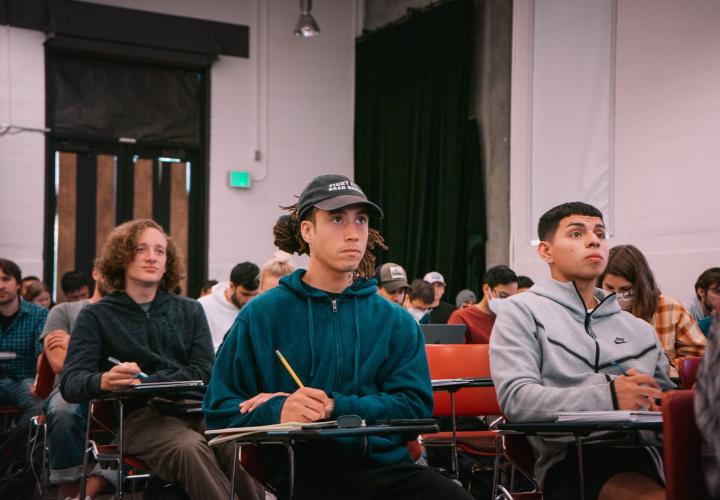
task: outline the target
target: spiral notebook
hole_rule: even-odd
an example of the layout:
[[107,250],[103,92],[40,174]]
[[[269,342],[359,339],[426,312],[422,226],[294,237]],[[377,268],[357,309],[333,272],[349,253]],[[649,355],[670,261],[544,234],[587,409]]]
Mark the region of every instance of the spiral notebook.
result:
[[638,422],[647,423],[661,423],[663,420],[661,411],[628,411],[616,410],[614,411],[595,411],[573,412],[559,412],[555,413],[555,421],[568,423],[573,422],[587,422],[592,423],[615,422],[621,422],[634,423]]

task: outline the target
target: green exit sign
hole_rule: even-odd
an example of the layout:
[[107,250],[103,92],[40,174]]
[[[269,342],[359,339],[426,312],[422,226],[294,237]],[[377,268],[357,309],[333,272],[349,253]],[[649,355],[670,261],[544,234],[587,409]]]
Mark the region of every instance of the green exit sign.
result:
[[233,188],[238,188],[247,189],[251,187],[251,177],[249,172],[243,171],[229,171],[229,186]]

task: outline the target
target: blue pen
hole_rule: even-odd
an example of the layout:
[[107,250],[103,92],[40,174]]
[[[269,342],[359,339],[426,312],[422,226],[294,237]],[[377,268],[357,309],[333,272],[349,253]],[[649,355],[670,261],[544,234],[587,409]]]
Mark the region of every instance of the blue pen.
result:
[[[107,358],[108,361],[116,365],[124,365],[124,363],[115,358],[111,356]],[[141,372],[138,373],[136,377],[144,378],[148,378],[148,375],[141,371]]]

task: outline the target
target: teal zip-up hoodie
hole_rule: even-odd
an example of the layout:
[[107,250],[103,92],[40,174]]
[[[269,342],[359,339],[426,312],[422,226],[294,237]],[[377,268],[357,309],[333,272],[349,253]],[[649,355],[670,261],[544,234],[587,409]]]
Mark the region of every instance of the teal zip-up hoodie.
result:
[[[211,429],[273,424],[278,423],[285,397],[275,397],[248,414],[239,414],[239,404],[259,393],[294,392],[298,387],[274,353],[280,350],[305,386],[324,390],[335,401],[332,419],[340,415],[357,414],[371,424],[380,419],[428,418],[432,415],[433,399],[422,333],[412,317],[400,307],[377,295],[375,281],[359,279],[340,294],[330,294],[311,287],[301,280],[303,269],[281,279],[279,286],[255,298],[243,308],[219,351],[203,406],[207,426]],[[386,465],[411,461],[404,442],[400,436],[369,437],[367,450],[360,439],[341,439],[311,443],[297,448],[298,462],[343,469]]]

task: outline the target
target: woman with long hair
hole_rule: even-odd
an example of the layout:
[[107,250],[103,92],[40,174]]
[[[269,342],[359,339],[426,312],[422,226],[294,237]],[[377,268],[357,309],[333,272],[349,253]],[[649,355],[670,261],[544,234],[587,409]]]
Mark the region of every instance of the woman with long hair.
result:
[[619,305],[625,310],[653,325],[656,330],[659,340],[671,363],[670,376],[674,377],[678,375],[676,361],[680,357],[703,356],[706,340],[696,323],[682,304],[673,298],[663,295],[657,285],[651,269],[645,257],[639,249],[632,245],[620,245],[612,248],[609,253],[608,263],[604,272],[598,279],[598,285],[610,292],[616,293]]
[[37,304],[47,309],[51,309],[54,305],[49,286],[43,282],[35,281],[30,283],[23,294],[23,300]]

